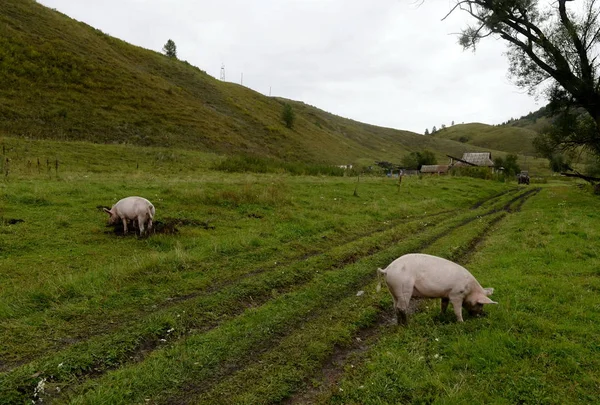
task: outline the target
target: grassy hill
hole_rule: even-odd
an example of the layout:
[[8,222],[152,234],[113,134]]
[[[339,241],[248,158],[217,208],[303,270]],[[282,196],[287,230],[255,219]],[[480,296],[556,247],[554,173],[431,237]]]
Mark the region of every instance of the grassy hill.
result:
[[435,138],[451,140],[490,150],[499,150],[511,153],[532,156],[536,154],[532,142],[537,134],[535,130],[513,126],[495,126],[477,123],[455,125],[436,132],[434,135]]
[[[378,127],[342,118],[302,103],[265,96],[243,86],[219,81],[187,62],[169,58],[156,52],[133,46],[30,0],[6,0],[0,3],[0,94],[0,135],[67,141],[84,141],[184,148],[221,153],[245,153],[294,160],[347,163],[363,158],[398,161],[400,156],[414,150],[430,149],[444,160],[446,154],[459,154],[474,147],[445,139],[426,137],[410,132]],[[292,104],[297,117],[293,130],[286,128],[280,118],[284,102]]]

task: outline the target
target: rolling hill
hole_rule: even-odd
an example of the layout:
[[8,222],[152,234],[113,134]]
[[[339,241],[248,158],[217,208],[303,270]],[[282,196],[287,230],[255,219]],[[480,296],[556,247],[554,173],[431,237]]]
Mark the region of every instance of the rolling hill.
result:
[[509,153],[533,156],[535,152],[532,142],[538,132],[531,129],[514,126],[495,126],[479,123],[470,123],[468,124],[459,124],[437,131],[433,136],[436,138],[457,141],[469,145],[491,150],[500,150]]
[[[241,85],[219,81],[189,63],[129,44],[30,0],[3,0],[0,4],[0,96],[0,135],[28,138],[173,147],[228,154],[242,153],[283,159],[335,163],[349,163],[362,158],[398,161],[400,156],[411,151],[430,149],[443,161],[446,154],[459,155],[463,152],[490,148],[515,152],[517,146],[506,149],[502,141],[462,143],[454,140],[455,135],[427,137],[410,132],[374,126],[339,117],[300,102],[265,96]],[[296,117],[293,129],[286,128],[280,118],[284,103],[292,104]]]

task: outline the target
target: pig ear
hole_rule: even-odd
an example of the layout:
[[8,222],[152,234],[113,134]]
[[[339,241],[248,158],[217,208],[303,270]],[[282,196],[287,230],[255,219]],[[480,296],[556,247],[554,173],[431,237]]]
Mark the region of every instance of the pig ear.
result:
[[104,206],[103,211],[110,215],[112,215],[111,209],[110,211],[109,209],[105,207]]
[[493,294],[494,290],[494,288],[484,288],[485,294],[487,296],[489,296]]
[[478,298],[476,302],[479,304],[498,304],[497,302],[493,301],[486,296],[482,296]]

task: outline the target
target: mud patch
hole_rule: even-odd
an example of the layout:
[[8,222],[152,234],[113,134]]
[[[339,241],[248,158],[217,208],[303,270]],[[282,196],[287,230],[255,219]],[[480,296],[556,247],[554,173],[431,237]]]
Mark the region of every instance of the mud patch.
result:
[[282,402],[282,404],[291,405],[315,403],[326,398],[329,393],[335,392],[347,365],[353,362],[359,364],[364,361],[363,357],[374,344],[376,344],[384,329],[391,327],[395,327],[396,322],[393,317],[388,316],[382,309],[378,314],[378,318],[374,325],[358,331],[349,346],[342,347],[336,346],[333,353],[322,367],[320,379],[320,384],[314,385],[313,377],[304,381],[305,387],[312,387],[309,389],[297,392]]
[[164,222],[158,221],[154,223],[155,225],[156,233],[161,233],[157,230],[159,229],[159,224],[164,224],[164,229],[168,229],[171,227],[175,228],[177,226],[185,226],[198,227],[207,230],[214,230],[215,226],[209,221],[203,221],[191,219],[173,218],[164,218]]
[[[153,226],[149,233],[144,236],[149,236],[153,234],[157,234],[174,235],[179,233],[179,227],[185,226],[198,227],[207,230],[212,230],[216,227],[209,222],[211,221],[203,221],[181,218],[164,218],[161,220],[153,221]],[[107,224],[107,228],[112,228],[112,230],[105,232],[107,233],[121,236],[139,235],[139,229],[136,222],[128,221],[128,234],[125,235],[123,225],[120,220],[117,224]],[[96,207],[101,210],[102,206]]]
[[23,219],[17,219],[11,218],[13,219],[2,219],[1,221],[3,225],[13,225],[25,222]]

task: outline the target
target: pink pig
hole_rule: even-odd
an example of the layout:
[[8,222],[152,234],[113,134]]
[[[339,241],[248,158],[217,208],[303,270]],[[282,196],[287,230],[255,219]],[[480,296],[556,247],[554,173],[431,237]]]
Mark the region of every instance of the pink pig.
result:
[[407,254],[395,260],[384,270],[378,269],[379,273],[383,274],[387,285],[393,298],[398,324],[405,324],[407,320],[407,311],[411,297],[422,298],[441,298],[441,310],[443,314],[446,310],[449,302],[451,302],[458,321],[463,323],[462,310],[463,305],[470,315],[478,316],[483,314],[483,304],[498,304],[487,297],[493,293],[494,288],[483,288],[469,271],[454,262],[435,256],[424,254]]
[[116,224],[120,219],[123,224],[124,234],[127,234],[128,229],[127,225],[128,221],[132,221],[135,225],[136,221],[140,230],[140,236],[144,233],[145,227],[147,224],[148,230],[152,228],[152,221],[155,214],[155,208],[151,202],[144,198],[135,196],[120,199],[117,203],[113,205],[111,209],[104,208],[104,211],[110,216],[108,220],[109,224]]

